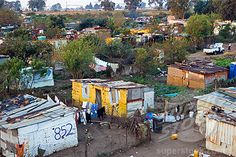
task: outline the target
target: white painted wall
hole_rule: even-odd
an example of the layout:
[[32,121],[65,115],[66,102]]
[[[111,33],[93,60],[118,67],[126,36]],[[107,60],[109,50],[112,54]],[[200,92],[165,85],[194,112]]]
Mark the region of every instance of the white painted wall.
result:
[[144,108],[142,107],[143,105],[143,101],[136,101],[132,102],[129,102],[127,105],[127,110],[128,116],[130,116],[134,114],[134,113],[137,109],[141,110],[142,114],[144,112]]
[[75,116],[74,114],[70,114],[70,115],[49,121],[48,121],[30,126],[18,129],[19,143],[21,144],[25,143],[25,157],[33,157],[37,155],[38,153],[38,148],[40,148],[46,150],[45,154],[43,155],[48,155],[60,150],[61,150],[78,145],[78,141],[77,132],[75,121]]
[[148,92],[144,92],[144,107],[146,111],[148,107],[154,109],[154,91],[150,91]]

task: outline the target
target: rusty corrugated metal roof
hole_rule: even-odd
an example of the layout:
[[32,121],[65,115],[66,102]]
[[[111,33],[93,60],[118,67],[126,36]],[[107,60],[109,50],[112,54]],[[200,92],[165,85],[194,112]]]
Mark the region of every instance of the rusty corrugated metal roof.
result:
[[177,63],[170,65],[170,67],[174,67],[182,70],[190,71],[195,73],[204,74],[215,74],[213,73],[228,71],[228,69],[214,65],[209,61],[205,60],[207,61],[200,60],[196,60],[191,62],[190,61],[185,63]]

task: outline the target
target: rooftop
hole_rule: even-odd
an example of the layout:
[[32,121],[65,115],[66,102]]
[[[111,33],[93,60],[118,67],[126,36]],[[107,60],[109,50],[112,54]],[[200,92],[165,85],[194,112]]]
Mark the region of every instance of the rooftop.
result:
[[222,109],[224,111],[213,115],[209,116],[209,118],[213,118],[218,120],[219,121],[228,121],[226,122],[232,121],[236,126],[236,87],[232,87],[228,88],[222,88],[215,92],[201,96],[194,97],[197,99],[211,104],[217,107]]
[[177,63],[170,65],[170,67],[174,67],[182,70],[190,71],[195,73],[204,74],[215,74],[213,73],[228,71],[228,69],[214,65],[211,62],[199,60],[197,60],[193,61],[184,63]]
[[114,81],[103,79],[78,79],[76,80],[71,80],[72,82],[76,82],[87,83],[92,84],[98,86],[102,86],[111,88],[122,89],[137,88],[144,87],[148,87],[145,85],[139,84],[132,82],[126,82],[122,80],[118,81]]
[[59,101],[57,97],[56,98],[54,102],[48,95],[47,99],[38,98],[30,95],[20,95],[16,97],[11,99],[5,100],[1,103],[0,104],[0,112],[1,117],[0,122],[0,128],[11,129],[15,129],[40,123],[53,120],[53,119],[57,118],[74,113],[76,109],[74,108],[67,107],[66,105]]

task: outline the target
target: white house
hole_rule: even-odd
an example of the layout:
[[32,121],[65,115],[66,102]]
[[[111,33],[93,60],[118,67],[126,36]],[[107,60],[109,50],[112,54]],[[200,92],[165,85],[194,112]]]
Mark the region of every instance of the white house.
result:
[[47,100],[39,98],[29,95],[22,95],[12,99],[3,101],[0,105],[1,105],[1,109],[0,132],[0,144],[2,151],[3,155],[7,157],[13,157],[22,155],[26,157],[33,157],[39,155],[46,156],[58,151],[78,145],[78,135],[76,122],[75,117],[77,109],[68,107],[62,103],[57,99],[54,101],[48,96]]

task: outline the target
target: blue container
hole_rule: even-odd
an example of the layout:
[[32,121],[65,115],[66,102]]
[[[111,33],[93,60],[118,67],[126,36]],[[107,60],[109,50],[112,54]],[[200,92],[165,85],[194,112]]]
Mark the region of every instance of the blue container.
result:
[[229,80],[230,79],[236,78],[236,62],[234,62],[230,64],[229,76]]

